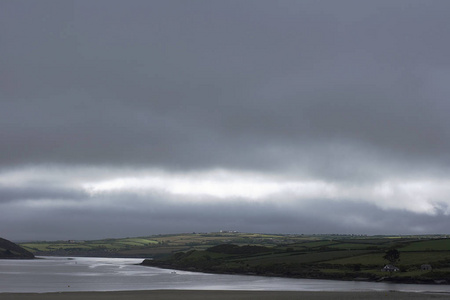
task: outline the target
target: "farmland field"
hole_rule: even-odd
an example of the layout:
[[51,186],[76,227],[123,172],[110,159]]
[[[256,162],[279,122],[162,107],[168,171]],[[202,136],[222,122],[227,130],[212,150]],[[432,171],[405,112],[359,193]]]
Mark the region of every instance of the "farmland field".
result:
[[[411,282],[429,282],[434,280],[450,282],[450,239],[446,236],[363,236],[341,235],[285,235],[227,232],[218,232],[214,233],[194,233],[159,235],[89,241],[61,241],[21,243],[23,247],[37,255],[91,256],[146,257],[156,259],[145,263],[149,265],[209,272],[255,274],[278,276],[341,279],[364,278],[371,280],[382,278]],[[396,264],[401,272],[390,273],[382,272],[383,266],[389,263],[384,257],[386,251],[394,248],[399,251],[400,259]],[[422,264],[432,265],[432,271],[420,269]]]

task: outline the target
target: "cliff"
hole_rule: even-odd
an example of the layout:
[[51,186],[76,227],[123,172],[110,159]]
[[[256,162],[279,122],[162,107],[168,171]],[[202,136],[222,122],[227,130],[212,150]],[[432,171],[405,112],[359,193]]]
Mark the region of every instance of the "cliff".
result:
[[0,259],[33,259],[34,255],[30,252],[10,241],[2,238],[0,238]]

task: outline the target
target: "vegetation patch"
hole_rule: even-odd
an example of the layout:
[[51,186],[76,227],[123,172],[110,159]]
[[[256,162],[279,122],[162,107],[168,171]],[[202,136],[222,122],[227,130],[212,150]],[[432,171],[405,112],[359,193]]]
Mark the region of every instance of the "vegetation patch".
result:
[[[205,272],[241,274],[252,274],[301,278],[313,278],[355,280],[385,280],[401,282],[434,283],[450,282],[450,239],[446,236],[364,236],[342,235],[294,235],[224,232],[214,233],[192,233],[159,235],[89,241],[64,241],[23,243],[22,246],[37,255],[88,256],[100,256],[153,258],[144,261],[144,265]],[[398,259],[388,261],[386,254],[391,249],[398,251]],[[394,265],[392,269],[381,270],[389,264]]]

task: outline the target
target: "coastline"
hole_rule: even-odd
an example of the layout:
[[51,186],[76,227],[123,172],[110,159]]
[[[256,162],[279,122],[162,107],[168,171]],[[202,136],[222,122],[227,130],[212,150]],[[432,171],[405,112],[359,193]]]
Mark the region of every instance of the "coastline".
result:
[[389,300],[393,299],[400,300],[407,299],[418,300],[441,299],[448,299],[448,294],[412,293],[405,292],[385,291],[337,292],[331,292],[289,291],[227,291],[219,290],[215,291],[205,290],[152,290],[148,291],[124,291],[102,292],[70,292],[48,293],[0,293],[1,300],[63,300],[103,300],[110,299],[119,300],[132,299],[145,300],[149,299],[156,300],[176,300],[181,299],[185,300],[204,299],[227,300],[247,300],[251,299],[266,300],[272,299],[287,300],[301,299],[306,300],[345,300],[357,300],[364,299],[369,300],[382,299]]
[[325,273],[320,273],[305,275],[300,275],[269,273],[240,272],[234,271],[230,272],[224,271],[220,271],[216,269],[206,268],[200,268],[196,266],[182,267],[184,266],[175,265],[165,262],[157,261],[150,259],[146,259],[138,265],[146,267],[154,267],[164,269],[185,271],[205,273],[231,275],[242,275],[284,278],[299,279],[313,279],[326,280],[349,281],[379,282],[384,282],[404,284],[414,284],[437,285],[449,285],[450,283],[447,279],[437,281],[432,279],[426,280],[416,278],[400,277],[371,277],[369,273],[367,277],[361,277],[361,274],[354,274],[341,277],[331,276]]

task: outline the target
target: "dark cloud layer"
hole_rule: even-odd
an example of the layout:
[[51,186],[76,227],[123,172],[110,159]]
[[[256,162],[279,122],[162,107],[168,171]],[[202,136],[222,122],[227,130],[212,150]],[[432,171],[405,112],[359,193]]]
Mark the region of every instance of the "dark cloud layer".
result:
[[[3,1],[0,5],[0,137],[2,145],[0,164],[3,175],[14,169],[38,166],[44,173],[47,166],[81,167],[88,166],[112,171],[111,177],[121,177],[116,171],[121,168],[142,170],[156,168],[181,172],[193,172],[213,169],[244,170],[294,178],[312,178],[320,181],[375,184],[394,178],[431,181],[444,178],[450,162],[449,79],[450,81],[449,1],[397,1],[164,1]],[[249,208],[237,219],[234,208],[224,212],[224,226],[235,224],[252,231],[309,232],[313,229],[347,231],[341,220],[316,222],[297,219],[289,223],[279,221],[289,212],[280,209],[279,217],[264,225],[259,223],[271,209],[266,207]],[[0,203],[8,203],[31,197],[37,202],[45,197],[63,199],[82,198],[86,194],[82,189],[68,194],[59,187],[28,187],[25,181],[18,186],[1,186]],[[393,211],[388,214],[401,216],[405,225],[398,230],[406,233],[417,227],[440,231],[444,216],[427,216],[422,219],[410,214]],[[196,226],[198,214],[191,212],[184,223],[155,222],[151,227],[163,232],[193,227],[206,231],[211,222]],[[85,224],[90,224],[88,216],[107,222],[115,220],[119,211],[94,215],[87,206],[84,210]],[[380,216],[364,205],[358,214],[368,221]],[[118,232],[131,236],[134,229],[130,226]],[[341,212],[345,216],[359,208],[345,208]],[[253,210],[262,212],[260,217],[248,218]],[[80,229],[75,234],[81,237],[89,228]],[[391,227],[385,223],[375,233]],[[435,219],[437,226],[426,227]],[[224,211],[213,205],[211,211]],[[186,210],[181,205],[171,210]]]
[[197,204],[166,205],[158,201],[153,202],[156,206],[142,210],[142,206],[129,207],[138,204],[128,200],[130,204],[127,208],[106,208],[102,209],[88,206],[84,207],[63,207],[43,209],[36,209],[32,216],[26,212],[17,212],[15,216],[6,216],[2,221],[21,225],[9,228],[6,232],[11,236],[27,240],[44,239],[48,240],[61,239],[90,239],[111,237],[142,236],[161,233],[198,232],[207,232],[223,230],[238,230],[250,232],[277,233],[301,233],[310,234],[331,233],[358,234],[395,234],[414,233],[418,234],[437,233],[447,233],[448,216],[441,215],[435,216],[420,215],[406,212],[387,212],[370,204],[332,204],[319,201],[301,209],[281,208],[271,204],[257,206],[246,203],[195,205]]

